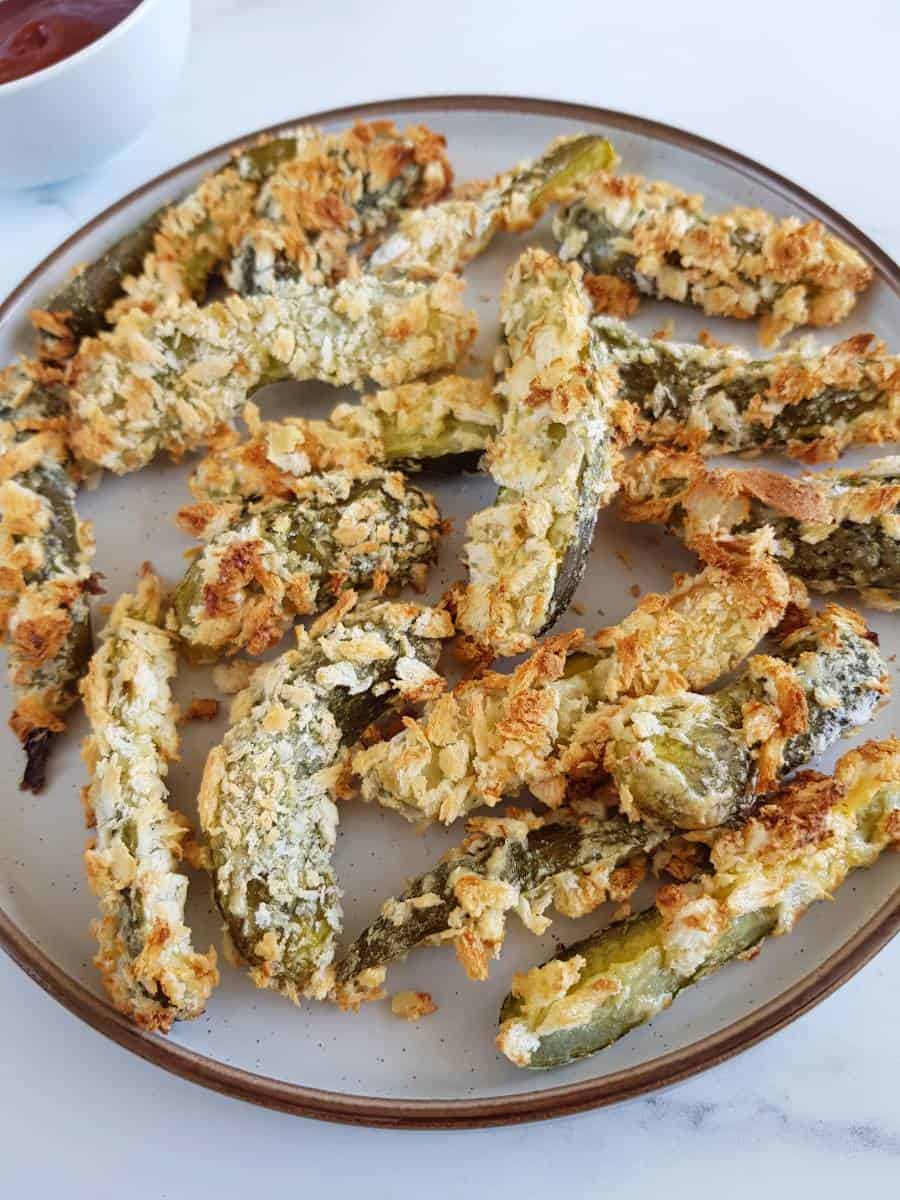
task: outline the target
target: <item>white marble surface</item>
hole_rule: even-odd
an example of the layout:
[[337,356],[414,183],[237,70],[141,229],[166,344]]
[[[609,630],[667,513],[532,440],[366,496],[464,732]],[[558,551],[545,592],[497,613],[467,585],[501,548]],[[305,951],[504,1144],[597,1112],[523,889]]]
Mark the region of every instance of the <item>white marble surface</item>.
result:
[[[229,1197],[269,1188],[397,1200],[428,1187],[445,1198],[491,1195],[592,1197],[614,1189],[638,1196],[721,1180],[732,1200],[768,1193],[835,1196],[864,1191],[893,1195],[900,1175],[900,1109],[896,1097],[900,1048],[895,1007],[900,981],[900,944],[895,943],[834,996],[782,1033],[727,1064],[662,1095],[548,1125],[466,1133],[406,1133],[343,1129],[272,1114],[203,1091],[134,1059],[69,1016],[5,959],[0,960],[0,1160],[4,1195],[55,1196],[173,1200],[189,1194]],[[706,134],[762,160],[834,204],[896,255],[899,248],[896,58],[900,19],[897,3],[756,3],[734,21],[723,4],[648,1],[611,11],[597,0],[554,7],[522,0],[514,6],[461,0],[440,9],[421,3],[282,0],[195,0],[195,36],[186,74],[168,109],[139,141],[93,175],[59,186],[0,196],[0,292],[5,292],[68,233],[122,194],[173,163],[240,132],[314,110],[380,97],[465,91],[546,95],[638,112]]]

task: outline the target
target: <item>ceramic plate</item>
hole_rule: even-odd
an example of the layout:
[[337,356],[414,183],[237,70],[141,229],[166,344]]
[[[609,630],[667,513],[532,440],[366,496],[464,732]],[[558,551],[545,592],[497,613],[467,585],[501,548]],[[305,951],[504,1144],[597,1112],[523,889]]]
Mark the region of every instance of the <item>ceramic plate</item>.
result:
[[[418,952],[391,973],[390,987],[430,990],[440,1011],[415,1025],[397,1020],[385,1003],[370,1005],[355,1017],[315,1003],[297,1009],[275,994],[256,991],[241,972],[223,964],[223,980],[202,1020],[177,1026],[168,1038],[142,1034],[109,1008],[99,988],[88,927],[95,910],[81,864],[85,833],[78,793],[85,776],[78,752],[85,721],[78,714],[54,753],[48,790],[38,798],[19,791],[20,751],[4,723],[1,734],[4,802],[0,814],[0,939],[33,979],[89,1023],[147,1059],[205,1085],[266,1105],[324,1118],[387,1125],[475,1125],[553,1116],[611,1102],[671,1083],[741,1050],[795,1018],[849,977],[891,937],[900,923],[896,858],[886,855],[874,869],[851,878],[834,903],[815,906],[792,936],[771,941],[752,965],[736,964],[681,996],[675,1006],[600,1055],[561,1071],[538,1075],[513,1068],[493,1047],[497,1011],[513,973],[543,960],[557,943],[585,933],[585,922],[557,921],[543,940],[525,933],[513,919],[502,957],[485,984],[468,983],[451,952],[435,948]],[[392,116],[398,123],[425,121],[445,134],[458,178],[482,177],[539,151],[556,135],[586,129],[608,133],[621,155],[624,168],[704,193],[713,209],[743,204],[823,219],[872,261],[877,279],[838,336],[865,329],[895,340],[900,323],[900,271],[856,229],[807,193],[745,158],[691,135],[634,117],[561,103],[501,98],[452,97],[365,106],[306,117],[332,129],[360,117]],[[82,513],[95,523],[98,568],[104,575],[109,598],[132,586],[140,563],[148,559],[172,582],[180,576],[189,542],[172,526],[171,515],[186,498],[188,464],[158,464],[128,478],[108,478],[81,499]],[[345,892],[347,936],[353,936],[375,915],[381,902],[458,840],[459,831],[430,830],[423,837],[391,813],[352,802],[342,808],[337,864]],[[31,274],[0,309],[0,363],[31,346],[26,316],[78,263],[91,259],[161,204],[179,196],[225,156],[222,146],[166,174],[116,204],[66,242]],[[597,628],[623,618],[638,591],[666,590],[675,571],[693,568],[676,542],[651,529],[621,524],[602,513],[586,577],[576,597],[584,615],[570,611],[558,628]],[[525,243],[505,236],[467,271],[469,301],[482,320],[478,354],[487,358],[497,334],[497,299],[503,274]],[[458,575],[463,518],[492,499],[489,480],[467,476],[435,487],[442,509],[456,524],[430,581],[433,599]],[[195,797],[207,748],[223,734],[223,722],[185,726],[182,758],[170,774],[173,803],[195,818]],[[644,303],[636,322],[645,332],[673,319],[678,338],[692,339],[703,325],[722,338],[754,345],[753,324],[715,322],[673,305]],[[320,416],[349,395],[314,385],[282,385],[259,396],[267,417],[298,413]],[[205,879],[194,876],[188,910],[198,948],[220,939]],[[183,669],[177,687],[181,700],[216,694],[207,673]],[[896,617],[869,612],[888,656],[900,649]],[[896,726],[896,700],[866,732],[883,736]],[[544,226],[531,239],[552,248]]]

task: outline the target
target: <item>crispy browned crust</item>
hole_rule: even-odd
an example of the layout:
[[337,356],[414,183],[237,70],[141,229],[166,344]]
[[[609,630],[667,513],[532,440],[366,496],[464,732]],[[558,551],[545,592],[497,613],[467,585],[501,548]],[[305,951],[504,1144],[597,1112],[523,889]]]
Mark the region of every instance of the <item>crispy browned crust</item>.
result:
[[438,1011],[438,1007],[429,992],[404,991],[395,994],[391,1001],[391,1011],[394,1016],[407,1021],[417,1021]]
[[196,500],[195,504],[182,507],[176,515],[176,522],[185,532],[197,537],[207,537],[228,526],[246,502],[287,500],[303,492],[307,475],[335,470],[344,470],[356,473],[382,458],[378,439],[365,434],[335,428],[330,422],[291,417],[278,421],[263,421],[255,404],[247,403],[242,414],[248,429],[247,438],[234,429],[225,430],[214,439],[208,452],[192,473],[188,485]]
[[414,165],[420,168],[420,181],[405,200],[404,208],[415,208],[436,202],[446,196],[454,179],[442,136],[421,125],[411,126],[401,133],[390,120],[360,122],[334,135],[302,130],[296,155],[279,166],[263,186],[252,214],[247,214],[234,235],[232,247],[245,243],[258,246],[267,254],[281,253],[312,283],[334,283],[354,268],[352,249],[359,236],[359,208],[364,196],[382,194]]
[[361,385],[369,377],[382,386],[397,385],[456,363],[468,349],[477,332],[477,319],[462,304],[463,281],[449,275],[427,286],[360,276],[343,280],[333,288],[316,287],[301,279],[291,281],[276,293],[229,297],[201,306],[191,301],[167,304],[151,315],[133,310],[111,330],[84,340],[67,368],[72,419],[71,446],[80,460],[122,474],[140,468],[162,451],[176,459],[215,440],[228,428],[254,388],[273,378],[320,379],[336,386]]
[[242,178],[238,168],[233,165],[208,176],[184,201],[170,207],[163,213],[151,252],[145,257],[140,275],[126,277],[122,283],[123,294],[106,313],[107,322],[114,324],[129,311],[137,308],[150,313],[168,298],[191,299],[199,290],[190,270],[192,262],[207,261],[211,269],[227,258],[250,214],[259,184]]
[[[745,556],[752,547],[768,538],[773,552],[790,568],[793,540],[820,543],[846,523],[861,526],[878,521],[893,538],[900,536],[900,484],[892,480],[900,471],[900,457],[872,461],[864,471],[825,471],[795,479],[770,470],[708,468],[701,456],[658,447],[635,456],[620,471],[621,496],[620,515],[628,522],[661,522],[675,531],[708,564]],[[895,608],[898,601],[885,590],[879,593],[860,582],[857,587],[874,607]],[[810,580],[810,587],[820,591],[834,590],[837,585],[825,580]],[[786,531],[779,523],[785,519],[797,523]]]
[[631,283],[611,275],[594,274],[586,272],[584,276],[584,286],[591,300],[594,312],[610,315],[624,320],[632,316],[639,309],[640,295]]
[[[872,283],[873,269],[856,251],[815,220],[803,222],[793,217],[778,219],[760,209],[740,207],[712,216],[703,213],[703,196],[685,192],[669,183],[599,171],[586,185],[587,206],[614,214],[623,210],[640,214],[628,223],[628,234],[619,239],[620,252],[634,255],[636,272],[655,281],[663,298],[689,300],[711,315],[745,319],[761,314],[760,339],[768,346],[797,325],[830,326],[847,317],[859,293]],[[738,229],[758,238],[759,250],[739,249],[733,235]],[[779,288],[774,302],[764,300],[767,284]]]
[[700,390],[684,415],[667,414],[655,420],[640,414],[636,416],[636,440],[648,445],[674,446],[684,450],[711,453],[747,448],[748,436],[751,448],[766,449],[766,431],[794,405],[817,398],[830,389],[874,398],[869,410],[822,424],[819,436],[812,439],[789,439],[784,445],[780,439],[774,444],[789,456],[811,464],[836,461],[843,450],[854,445],[879,445],[900,440],[900,357],[888,353],[885,344],[868,332],[851,336],[820,354],[808,355],[789,351],[767,359],[764,385],[740,414],[733,417],[740,427],[739,435],[711,427],[711,398],[727,400],[729,382],[747,368],[743,357],[720,370],[712,383]]
[[485,456],[485,466],[501,489],[493,504],[468,518],[464,556],[469,572],[468,583],[456,593],[456,619],[467,653],[513,655],[528,650],[560,615],[559,588],[574,590],[566,575],[583,572],[584,559],[576,567],[577,550],[594,529],[585,530],[583,509],[586,490],[593,516],[616,492],[613,470],[625,424],[615,421],[619,380],[615,368],[601,353],[591,332],[589,302],[577,264],[565,264],[535,247],[525,251],[507,273],[500,305],[508,364],[496,392],[506,403],[501,425]]
[[[707,569],[695,577],[678,579],[673,590],[665,595],[648,594],[624,621],[585,640],[581,630],[549,638],[511,675],[489,673],[463,683],[430,704],[420,719],[406,718],[403,730],[392,738],[358,750],[352,765],[362,781],[363,796],[407,813],[448,823],[478,804],[494,805],[526,784],[546,805],[559,806],[568,788],[597,772],[598,722],[605,722],[608,705],[622,698],[666,688],[702,688],[738,664],[783,617],[793,592],[785,573],[766,555]],[[564,678],[567,660],[580,649],[597,658],[589,685]]]
[[[188,819],[168,806],[165,779],[168,763],[178,757],[177,706],[172,702],[169,684],[177,666],[171,640],[161,627],[166,611],[160,581],[145,563],[137,593],[119,597],[82,685],[82,695],[92,731],[81,751],[92,780],[81,793],[87,822],[98,831],[85,850],[86,873],[102,915],[91,927],[99,945],[95,960],[105,989],[115,1007],[143,1029],[167,1033],[174,1020],[199,1016],[219,979],[214,948],[202,955],[193,949],[190,930],[182,921],[186,883],[177,870],[190,829]],[[130,838],[125,834],[129,818],[134,830]]]
[[65,728],[62,716],[75,703],[78,663],[72,657],[78,633],[87,619],[86,595],[99,591],[98,578],[90,572],[94,538],[90,524],[69,513],[73,525],[71,545],[62,546],[53,531],[67,504],[64,498],[49,499],[76,474],[68,449],[68,423],[66,413],[54,411],[53,397],[62,380],[58,369],[38,361],[22,360],[0,372],[0,391],[4,415],[0,423],[0,638],[8,645],[9,675],[16,701],[9,723],[26,750],[26,767],[22,787],[37,792],[43,787],[47,759],[53,736]]
[[[410,205],[427,204],[443,196],[453,181],[443,137],[424,126],[412,126],[402,133],[388,120],[358,123],[334,134],[310,128],[297,131],[298,155],[282,164],[265,186],[271,188],[282,217],[271,231],[290,260],[301,269],[315,273],[309,245],[315,237],[326,237],[336,279],[348,270],[350,206],[364,188],[374,190],[386,186],[413,162],[423,167],[421,182],[408,201]],[[253,212],[261,183],[243,175],[237,161],[211,174],[180,203],[170,206],[162,215],[151,252],[145,257],[141,274],[123,279],[123,295],[105,315],[112,325],[135,307],[149,313],[165,301],[194,299],[205,290],[205,276],[228,259],[247,234],[265,232],[259,227],[266,223]],[[35,313],[34,322],[58,337],[68,335],[63,314]],[[258,146],[275,140],[267,135],[253,143]],[[244,150],[240,147],[231,156],[236,161]]]
[[9,398],[9,416],[0,425],[0,587],[0,632],[7,633],[11,614],[26,587],[26,575],[42,565],[42,548],[39,540],[47,524],[46,504],[39,494],[22,483],[20,477],[35,467],[49,462],[64,468],[69,464],[66,417],[59,415],[47,415],[34,411],[30,403],[33,388],[60,382],[59,372],[36,361],[23,360],[0,371],[0,393]]
[[[697,577],[683,581],[673,600],[667,596],[647,595],[626,623],[595,635],[596,646],[613,650],[617,666],[605,695],[608,703],[585,717],[575,729],[569,745],[554,759],[549,785],[560,802],[568,789],[605,774],[604,763],[613,701],[654,693],[698,690],[739,664],[764,636],[778,626],[792,601],[804,599],[802,591],[795,591],[785,573],[764,553],[746,558],[733,557],[708,568]],[[684,684],[690,678],[705,680],[700,684]]]
[[663,916],[663,934],[670,954],[702,960],[706,947],[741,913],[773,905],[779,910],[775,933],[788,933],[813,900],[829,897],[852,869],[871,864],[886,847],[897,844],[900,832],[895,804],[860,837],[856,816],[878,792],[900,782],[900,739],[870,741],[841,757],[831,778],[812,771],[800,773],[739,828],[718,833],[711,848],[713,872],[697,882],[668,885],[658,890],[656,903]]
[[685,508],[689,522],[708,524],[716,517],[728,526],[744,523],[749,515],[749,505],[740,502],[754,499],[797,521],[828,523],[832,508],[811,479],[796,479],[777,472],[755,468],[741,469],[709,468],[700,455],[655,447],[630,459],[620,471],[620,514],[626,521],[671,523],[678,507]]
[[[247,508],[233,527],[223,518],[236,507],[232,502],[216,507],[215,529],[222,536],[212,537],[200,551],[185,582],[193,596],[185,611],[172,616],[171,627],[187,645],[205,654],[246,652],[256,656],[278,643],[293,617],[313,615],[347,590],[349,580],[365,563],[368,585],[375,594],[383,594],[390,584],[408,579],[421,591],[430,563],[434,561],[444,525],[431,497],[409,488],[403,474],[369,467],[353,472],[336,472],[292,478],[293,505],[276,508],[285,530],[301,528],[312,543],[306,553],[291,550],[290,538],[259,523],[276,498],[263,497]],[[370,494],[351,499],[353,487],[368,480],[376,486]],[[331,547],[327,569],[318,561],[328,543]],[[321,514],[322,524],[311,521],[314,513]]]
[[181,715],[181,720],[185,722],[204,721],[211,721],[217,717],[219,709],[219,702],[216,698],[204,697],[194,697]]

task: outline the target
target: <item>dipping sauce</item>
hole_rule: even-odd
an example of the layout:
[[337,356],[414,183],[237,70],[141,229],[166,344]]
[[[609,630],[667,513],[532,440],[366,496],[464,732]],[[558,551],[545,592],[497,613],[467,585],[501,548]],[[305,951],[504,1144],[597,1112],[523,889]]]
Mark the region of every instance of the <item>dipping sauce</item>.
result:
[[139,5],[140,0],[1,0],[0,5],[0,84],[33,74],[63,60],[97,40],[118,24]]

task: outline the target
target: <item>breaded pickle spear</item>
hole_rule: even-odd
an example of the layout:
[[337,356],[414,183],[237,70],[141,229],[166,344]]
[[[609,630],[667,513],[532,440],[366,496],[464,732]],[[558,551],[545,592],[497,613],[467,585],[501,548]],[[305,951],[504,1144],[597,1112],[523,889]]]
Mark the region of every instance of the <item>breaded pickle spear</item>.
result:
[[178,523],[187,533],[207,537],[247,506],[268,499],[287,499],[302,493],[310,473],[335,470],[357,472],[378,463],[441,474],[475,468],[500,415],[489,379],[449,375],[430,381],[414,382],[363,397],[361,405],[338,405],[328,421],[291,417],[278,421],[261,421],[258,408],[249,402],[242,412],[250,434],[244,439],[233,429],[216,436],[211,448],[192,473],[188,485],[197,502],[179,510]]
[[[704,454],[773,448],[810,461],[833,459],[846,447],[900,439],[900,372],[896,359],[862,335],[818,355],[787,353],[754,363],[738,348],[711,349],[695,344],[662,342],[641,336],[619,320],[595,315],[590,323],[615,364],[620,378],[620,400],[633,406],[636,440],[645,444],[679,445]],[[504,399],[488,380],[448,375],[433,381],[419,381],[365,397],[361,406],[338,405],[329,424],[290,418],[280,425],[304,430],[299,453],[328,454],[320,470],[336,464],[335,453],[352,454],[357,443],[371,459],[385,458],[430,470],[474,469],[503,420]],[[301,440],[296,432],[280,434],[277,422],[266,427],[267,457],[276,464],[280,455],[288,475],[297,461],[285,447]],[[258,460],[263,451],[248,442],[246,450],[222,451],[227,459],[239,454],[246,465]],[[197,472],[217,474],[218,451]],[[348,440],[342,443],[331,426],[338,425]]]
[[872,865],[885,848],[900,843],[900,740],[886,739],[849,752],[838,763],[832,779],[808,772],[786,787],[740,828],[719,833],[712,844],[713,873],[693,883],[666,886],[659,892],[655,907],[588,937],[544,965],[516,977],[502,1009],[498,1047],[514,1065],[539,1069],[561,1066],[602,1049],[663,1011],[681,990],[757,947],[768,936],[788,933],[811,903],[831,897],[853,869]]
[[[308,245],[315,236],[330,243],[330,256],[346,260],[339,252],[369,208],[377,211],[388,195],[393,202],[428,203],[442,194],[452,178],[442,138],[419,125],[401,133],[390,122],[379,121],[330,134],[307,126],[238,149],[224,165],[206,177],[184,199],[164,209],[111,252],[107,265],[95,264],[51,302],[51,313],[38,318],[39,327],[53,340],[68,339],[71,354],[79,337],[95,334],[103,325],[104,314],[112,325],[134,307],[149,313],[173,300],[203,300],[210,276],[228,265],[242,241],[254,229],[259,245],[265,240],[257,224],[265,217],[270,237],[280,237],[280,254],[303,272],[311,269],[315,256]],[[254,202],[275,176],[282,185],[273,184],[260,214],[254,214]],[[250,278],[231,283],[252,289],[256,281]],[[118,271],[118,286],[111,286]],[[69,308],[71,318],[59,310]]]
[[791,595],[787,578],[778,566],[765,556],[759,560],[706,568],[700,575],[679,580],[667,595],[647,594],[633,612],[620,623],[587,639],[578,631],[548,639],[512,675],[493,673],[465,682],[427,706],[420,720],[407,719],[401,733],[356,752],[352,763],[364,798],[394,809],[412,821],[439,820],[447,824],[481,804],[494,805],[527,786],[548,805],[559,806],[569,783],[560,763],[579,728],[607,703],[667,686],[703,688],[736,666],[782,618]]
[[428,564],[435,559],[442,523],[433,498],[407,483],[400,473],[370,468],[359,473],[337,472],[307,476],[290,501],[277,502],[241,519],[206,542],[174,593],[171,625],[192,660],[212,659],[243,648],[255,655],[278,643],[295,615],[307,615],[327,608],[343,590],[370,587],[381,593],[388,584],[423,583]]
[[453,174],[445,153],[445,140],[424,126],[411,126],[401,134],[391,121],[357,122],[352,128],[329,134],[308,126],[291,135],[280,137],[275,145],[261,147],[252,161],[242,159],[237,163],[245,176],[260,175],[263,181],[225,277],[228,284],[243,294],[277,289],[280,280],[302,277],[315,284],[334,283],[349,271],[351,248],[382,231],[400,210],[438,202],[449,189]]
[[[782,639],[776,654],[752,657],[735,680],[709,696],[688,692],[642,696],[625,702],[611,717],[597,721],[598,729],[606,724],[604,764],[615,782],[622,808],[632,816],[660,820],[684,829],[710,828],[740,817],[760,794],[769,793],[782,777],[826,751],[836,740],[868,721],[889,693],[889,670],[864,622],[855,612],[830,605]],[[583,746],[573,747],[573,757],[586,748],[586,759],[597,752],[587,735]]]
[[591,333],[589,300],[576,264],[565,265],[539,249],[526,250],[507,275],[501,300],[501,318],[507,360],[505,374],[496,387],[505,407],[500,427],[486,454],[485,465],[499,488],[494,504],[468,518],[465,554],[470,580],[456,595],[457,626],[474,647],[475,654],[512,655],[528,649],[566,609],[584,572],[599,506],[608,501],[615,491],[617,377]]
[[402,214],[398,228],[372,254],[367,268],[375,273],[422,279],[436,278],[448,271],[458,271],[486,248],[499,231],[523,232],[533,228],[550,204],[570,199],[576,186],[595,171],[612,167],[617,157],[608,140],[592,134],[557,138],[537,160],[523,163],[481,186],[471,185],[459,196]]
[[91,653],[90,613],[87,596],[95,587],[90,568],[93,546],[90,526],[80,520],[75,509],[75,488],[66,441],[66,407],[64,391],[54,370],[25,360],[0,372],[0,630],[8,644],[9,672],[15,703],[10,725],[25,747],[27,761],[22,786],[37,793],[44,786],[47,757],[53,735],[64,729],[63,715],[77,699],[78,685]]
[[343,1007],[356,1007],[364,1001],[380,998],[387,968],[418,946],[451,941],[470,979],[487,979],[489,959],[500,957],[507,913],[514,910],[530,931],[543,934],[550,922],[542,914],[550,901],[564,916],[583,916],[609,899],[621,901],[629,897],[644,877],[644,856],[667,838],[667,833],[618,816],[606,816],[602,803],[595,812],[590,805],[559,811],[546,818],[523,812],[500,818],[471,818],[463,844],[447,853],[434,868],[412,881],[398,898],[386,901],[378,918],[359,935],[336,967],[335,1000]]
[[765,528],[773,531],[772,551],[785,567],[816,591],[829,592],[845,587],[855,589],[874,607],[890,610],[900,606],[900,455],[871,461],[860,469],[826,471],[797,479],[761,469],[709,469],[696,455],[656,449],[634,457],[620,475],[623,496],[619,512],[627,521],[658,521],[666,524],[705,560],[717,560],[724,554],[743,551],[746,540]]
[[645,444],[659,444],[712,454],[775,449],[809,462],[833,461],[850,445],[871,445],[900,440],[900,360],[867,334],[859,334],[818,353],[791,351],[753,362],[738,348],[707,348],[696,344],[663,342],[643,337],[615,318],[596,316],[592,327],[619,371],[622,398],[636,409],[636,441]]
[[331,862],[338,817],[333,797],[343,763],[343,749],[389,707],[434,693],[442,684],[433,669],[442,639],[453,631],[446,613],[410,604],[379,603],[352,610],[352,592],[307,633],[298,630],[299,646],[260,668],[233,703],[231,729],[207,759],[199,799],[201,823],[209,841],[215,896],[233,946],[250,967],[256,986],[274,988],[295,1001],[303,994],[323,996],[330,985],[330,965],[341,920],[340,893]]
[[134,306],[150,311],[171,297],[202,299],[210,273],[220,264],[237,230],[246,220],[259,182],[295,145],[290,139],[262,139],[258,145],[246,148],[206,178],[182,200],[158,210],[76,274],[50,298],[45,309],[32,311],[31,317],[40,334],[42,359],[61,360],[73,356],[82,338],[93,336]]
[[582,197],[558,214],[553,225],[563,259],[578,259],[587,271],[628,281],[643,295],[693,304],[710,315],[744,318],[760,316],[762,338],[767,345],[798,325],[831,326],[845,318],[874,275],[871,268],[856,250],[814,220],[804,223],[794,217],[779,220],[761,210],[739,207],[712,217],[703,211],[703,196],[688,194],[666,182],[652,182],[636,176],[614,176],[601,170],[588,180]]
[[177,710],[171,699],[169,681],[176,673],[176,659],[170,636],[163,631],[164,609],[159,579],[146,569],[135,595],[123,595],[116,604],[81,688],[92,731],[82,750],[92,781],[84,790],[85,809],[96,826],[96,837],[85,853],[88,878],[99,901],[102,917],[93,927],[100,948],[95,960],[113,1005],[145,1029],[166,1033],[174,1020],[199,1016],[218,981],[215,949],[201,955],[193,949],[190,929],[183,922],[188,879],[177,870],[189,828],[187,820],[168,806],[165,779],[169,762],[178,756]]
[[143,466],[164,449],[175,457],[203,444],[230,421],[253,389],[277,379],[318,379],[336,386],[361,385],[367,376],[384,385],[393,385],[454,363],[470,345],[476,330],[475,316],[463,308],[460,296],[463,284],[451,276],[429,286],[382,282],[366,277],[341,282],[334,288],[315,288],[301,280],[281,285],[278,294],[230,299],[200,307],[190,302],[162,310],[151,316],[134,309],[111,330],[83,343],[71,366],[71,395],[74,451],[85,461],[121,474]]

